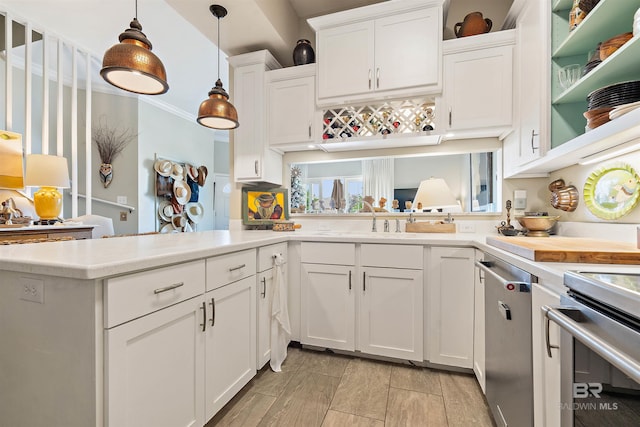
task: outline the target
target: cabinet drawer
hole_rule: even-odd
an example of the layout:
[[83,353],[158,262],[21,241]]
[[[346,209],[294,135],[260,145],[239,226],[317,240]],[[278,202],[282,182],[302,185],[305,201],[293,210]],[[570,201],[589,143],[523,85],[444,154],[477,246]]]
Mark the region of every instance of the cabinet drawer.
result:
[[330,243],[308,242],[302,242],[301,247],[301,261],[304,263],[324,264],[345,265],[355,265],[355,244],[343,243]]
[[423,269],[423,246],[401,245],[379,244],[363,244],[361,247],[361,264],[364,266],[414,269]]
[[256,272],[256,249],[252,249],[218,256],[206,260],[206,291],[212,290],[255,274]]
[[104,298],[106,303],[105,316],[106,328],[110,328],[130,320],[196,296],[204,292],[205,276],[205,261],[196,261],[183,264],[128,275],[105,280],[105,293]]
[[287,252],[287,243],[280,243],[278,244],[271,245],[258,248],[257,265],[257,271],[260,272],[265,271],[273,267],[273,255],[277,253],[283,255],[286,262]]

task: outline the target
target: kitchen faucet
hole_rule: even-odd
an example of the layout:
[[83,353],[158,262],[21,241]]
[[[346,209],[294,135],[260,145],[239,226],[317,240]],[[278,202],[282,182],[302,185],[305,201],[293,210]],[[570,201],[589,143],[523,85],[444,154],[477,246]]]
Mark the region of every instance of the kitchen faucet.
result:
[[377,232],[376,221],[376,216],[374,207],[368,202],[364,200],[362,200],[362,203],[370,208],[370,209],[372,213],[372,227],[371,231],[373,232]]

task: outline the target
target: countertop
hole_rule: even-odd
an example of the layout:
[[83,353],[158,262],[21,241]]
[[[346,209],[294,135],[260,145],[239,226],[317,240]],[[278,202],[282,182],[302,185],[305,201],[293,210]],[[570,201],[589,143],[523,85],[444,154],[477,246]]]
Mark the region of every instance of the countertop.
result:
[[293,232],[249,231],[209,231],[190,233],[157,234],[99,239],[16,245],[0,246],[0,270],[82,279],[97,279],[189,261],[291,240],[300,241],[409,244],[472,247],[497,256],[537,276],[548,286],[562,293],[562,281],[564,272],[571,270],[622,272],[637,272],[637,266],[539,262],[532,261],[486,244],[487,234],[470,233],[394,233],[307,231],[298,230]]

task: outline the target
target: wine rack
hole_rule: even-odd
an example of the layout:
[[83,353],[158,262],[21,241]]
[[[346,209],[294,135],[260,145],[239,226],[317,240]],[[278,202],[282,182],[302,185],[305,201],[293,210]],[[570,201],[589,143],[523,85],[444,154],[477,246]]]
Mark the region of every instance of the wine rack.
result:
[[412,99],[397,101],[388,101],[379,105],[349,106],[325,110],[323,112],[323,130],[322,137],[325,142],[334,142],[329,140],[343,141],[350,138],[369,137],[379,135],[420,133],[435,131],[435,106],[432,100],[422,99]]

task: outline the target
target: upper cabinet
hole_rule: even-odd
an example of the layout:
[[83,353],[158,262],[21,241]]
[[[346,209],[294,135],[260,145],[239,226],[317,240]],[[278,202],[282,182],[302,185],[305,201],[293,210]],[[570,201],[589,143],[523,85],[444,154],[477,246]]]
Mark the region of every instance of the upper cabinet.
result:
[[513,69],[513,51],[515,40],[515,32],[510,30],[445,41],[443,45],[444,55],[444,86],[440,105],[436,109],[439,120],[437,128],[453,134],[447,137],[456,137],[460,130],[475,137],[482,136],[493,136],[502,137],[512,129]]
[[406,0],[401,2],[386,2],[307,20],[316,31],[317,49],[317,106],[338,105],[348,103],[438,93],[441,88],[441,78],[442,2]]
[[267,72],[267,123],[269,144],[271,148],[285,151],[292,148],[296,148],[302,144],[307,145],[315,142],[318,137],[318,131],[321,125],[321,115],[315,111],[315,64],[309,64],[300,66],[274,70]]
[[236,182],[265,182],[278,185],[282,185],[282,155],[270,149],[267,137],[266,100],[266,72],[273,69],[280,68],[279,64],[267,50],[262,50],[228,58],[233,69],[234,81],[232,98],[238,113],[240,125],[234,132],[234,178]]

